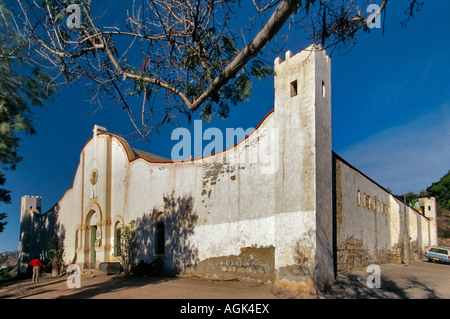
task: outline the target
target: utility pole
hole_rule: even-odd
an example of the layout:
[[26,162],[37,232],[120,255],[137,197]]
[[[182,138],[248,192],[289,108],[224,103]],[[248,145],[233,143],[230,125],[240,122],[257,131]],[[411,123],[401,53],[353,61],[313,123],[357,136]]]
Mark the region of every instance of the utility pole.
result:
[[403,261],[406,266],[409,265],[410,257],[410,248],[408,222],[407,205],[406,198],[406,194],[404,194],[404,224],[403,239],[404,257]]

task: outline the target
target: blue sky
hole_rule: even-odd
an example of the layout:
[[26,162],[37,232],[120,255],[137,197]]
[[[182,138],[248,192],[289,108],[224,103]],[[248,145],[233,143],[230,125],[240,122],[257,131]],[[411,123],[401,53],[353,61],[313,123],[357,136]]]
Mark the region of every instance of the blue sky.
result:
[[[449,87],[450,69],[448,60],[450,56],[449,1],[433,1],[427,0],[421,12],[404,28],[400,25],[406,1],[392,1],[386,16],[386,29],[383,36],[381,29],[373,29],[370,33],[359,36],[355,47],[345,55],[332,55],[332,128],[333,150],[373,179],[398,194],[410,191],[417,192],[427,187],[450,170],[450,92]],[[43,212],[51,208],[71,185],[82,147],[92,135],[92,127],[96,124],[106,127],[112,134],[127,135],[133,131],[126,114],[112,106],[98,111],[88,102],[89,98],[77,87],[65,87],[56,103],[38,111],[35,123],[39,132],[34,136],[24,136],[20,151],[24,158],[15,171],[7,171],[5,188],[11,190],[12,204],[2,205],[1,210],[8,214],[6,229],[0,235],[0,252],[16,250],[18,245],[19,229],[20,197],[25,194],[43,196]],[[273,107],[273,77],[253,83],[253,92],[249,101],[233,108],[227,120],[214,119],[209,125],[203,125],[204,129],[210,126],[222,128],[255,127]],[[151,144],[144,142],[131,143],[132,147],[168,157],[176,141],[169,139],[173,128],[167,127],[154,137]],[[303,36],[300,30],[292,30],[290,39],[285,48],[295,53],[310,44]]]

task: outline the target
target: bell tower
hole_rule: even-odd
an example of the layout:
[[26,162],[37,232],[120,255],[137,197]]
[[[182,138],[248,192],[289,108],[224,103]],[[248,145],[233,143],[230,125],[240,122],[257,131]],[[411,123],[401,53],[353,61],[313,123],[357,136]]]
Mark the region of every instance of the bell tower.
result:
[[20,225],[20,234],[18,252],[19,253],[18,260],[18,269],[19,273],[25,273],[27,269],[29,260],[31,235],[31,227],[33,222],[33,218],[35,214],[41,214],[42,201],[42,197],[38,196],[32,196],[26,195],[21,197]]
[[[294,225],[290,226],[279,217],[275,226],[277,239],[276,263],[279,278],[304,281],[308,277],[320,287],[334,280],[333,253],[332,184],[331,115],[331,60],[320,46],[312,45],[295,55],[288,51],[283,62],[279,57],[275,61],[275,125],[279,131],[279,160],[280,166],[275,177],[276,214],[289,214]],[[284,257],[287,250],[295,254],[300,254],[305,263],[297,267]],[[283,239],[284,228],[293,226],[293,232],[297,235],[296,242],[286,243]],[[293,261],[298,262],[294,257]]]

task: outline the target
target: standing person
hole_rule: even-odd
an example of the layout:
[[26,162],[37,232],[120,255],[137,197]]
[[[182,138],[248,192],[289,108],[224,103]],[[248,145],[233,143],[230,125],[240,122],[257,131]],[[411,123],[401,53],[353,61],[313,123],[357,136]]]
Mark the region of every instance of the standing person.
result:
[[28,264],[31,265],[33,267],[32,282],[38,282],[39,280],[40,269],[41,267],[45,268],[45,266],[40,262],[39,257],[40,256],[35,256],[34,259]]

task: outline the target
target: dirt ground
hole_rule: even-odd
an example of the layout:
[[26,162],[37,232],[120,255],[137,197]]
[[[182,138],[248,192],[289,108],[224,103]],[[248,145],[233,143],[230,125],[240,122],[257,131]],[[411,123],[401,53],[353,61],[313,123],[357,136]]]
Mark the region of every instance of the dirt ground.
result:
[[84,272],[81,277],[81,288],[67,288],[67,274],[60,277],[42,276],[38,283],[33,283],[29,280],[13,281],[0,283],[0,299],[123,299],[365,299],[369,298],[394,299],[450,299],[450,265],[421,262],[417,262],[407,266],[399,264],[389,264],[381,265],[381,288],[368,288],[367,283],[367,277],[372,274],[363,270],[348,274],[339,274],[336,283],[323,292],[316,292],[308,290],[281,289],[270,284],[247,283],[236,281],[210,281],[192,278],[174,277],[128,277],[121,275],[108,275],[97,272]]

